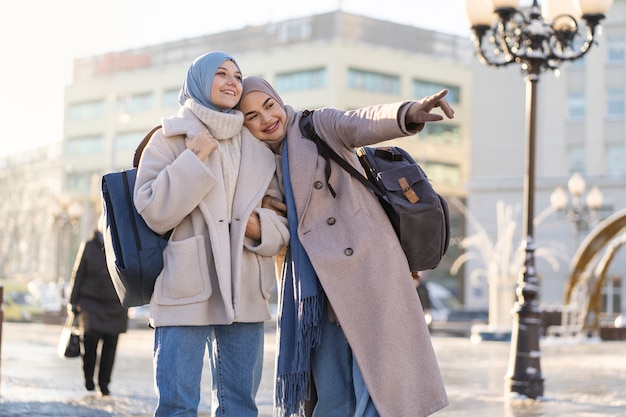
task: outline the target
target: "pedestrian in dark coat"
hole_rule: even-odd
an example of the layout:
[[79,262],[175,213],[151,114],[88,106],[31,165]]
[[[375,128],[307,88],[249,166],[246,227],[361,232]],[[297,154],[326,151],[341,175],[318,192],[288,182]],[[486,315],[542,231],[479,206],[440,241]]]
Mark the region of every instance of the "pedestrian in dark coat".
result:
[[[88,391],[94,391],[94,374],[97,363],[98,369],[98,385],[102,395],[109,395],[109,385],[115,358],[119,334],[126,332],[128,327],[128,309],[122,306],[115,290],[108,271],[104,252],[103,237],[101,232],[96,230],[91,238],[87,241],[82,243],[77,255],[71,281],[72,290],[69,301],[72,312],[78,315],[80,327],[83,333],[84,352],[83,357],[83,368],[85,380],[85,386]],[[98,347],[102,340],[100,355],[98,355]]]

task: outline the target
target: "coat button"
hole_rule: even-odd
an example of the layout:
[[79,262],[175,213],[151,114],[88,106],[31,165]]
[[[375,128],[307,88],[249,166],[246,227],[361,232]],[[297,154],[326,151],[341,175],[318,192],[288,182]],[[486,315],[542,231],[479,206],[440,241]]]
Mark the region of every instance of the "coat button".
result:
[[319,189],[321,189],[323,187],[323,183],[320,181],[316,181],[314,184],[314,188]]
[[331,217],[327,219],[327,224],[330,225],[334,225],[336,223],[336,219],[332,217]]
[[344,254],[347,256],[352,256],[354,252],[352,248],[347,248],[344,250]]

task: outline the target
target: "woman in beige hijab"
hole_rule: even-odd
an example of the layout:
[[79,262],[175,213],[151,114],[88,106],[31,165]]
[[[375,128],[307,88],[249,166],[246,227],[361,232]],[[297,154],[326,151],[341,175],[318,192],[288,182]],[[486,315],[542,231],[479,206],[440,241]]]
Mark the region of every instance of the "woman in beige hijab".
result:
[[[298,125],[303,114],[284,104],[280,97],[266,81],[258,77],[246,77],[239,109],[244,115],[243,137],[250,134],[264,142],[277,154],[277,175],[284,195],[291,238],[281,281],[275,401],[279,416],[301,415],[313,384],[318,398],[312,416],[329,417],[363,416],[408,417],[427,416],[446,406],[448,402],[423,312],[412,279],[408,264],[394,231],[376,197],[348,173],[325,161],[318,153],[315,143],[303,135]],[[430,112],[438,106],[448,118],[453,118],[453,110],[444,99],[447,89],[421,100],[374,106],[346,112],[330,108],[314,110],[312,120],[315,130],[334,150],[358,169],[355,148],[419,132],[427,122],[443,120],[444,116]],[[278,201],[275,207],[284,208]]]

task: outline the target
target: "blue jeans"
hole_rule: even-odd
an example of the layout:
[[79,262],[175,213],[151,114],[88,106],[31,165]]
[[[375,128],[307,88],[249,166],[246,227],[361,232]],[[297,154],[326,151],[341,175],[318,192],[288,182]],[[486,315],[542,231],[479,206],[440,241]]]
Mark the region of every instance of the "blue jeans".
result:
[[212,380],[212,416],[219,417],[256,417],[258,413],[255,399],[260,383],[262,371],[264,340],[264,323],[236,323],[229,325],[157,327],[155,331],[154,350],[155,387],[158,400],[154,417],[196,417],[199,403],[201,378],[205,348],[209,348]]
[[353,417],[380,417],[373,403],[366,387],[359,367],[355,359],[353,359],[353,381],[356,399],[356,409]]
[[342,329],[335,323],[329,322],[326,310],[322,322],[321,344],[312,352],[312,372],[317,394],[317,401],[313,411],[312,417],[379,417],[377,412],[366,388],[358,365],[346,340]]

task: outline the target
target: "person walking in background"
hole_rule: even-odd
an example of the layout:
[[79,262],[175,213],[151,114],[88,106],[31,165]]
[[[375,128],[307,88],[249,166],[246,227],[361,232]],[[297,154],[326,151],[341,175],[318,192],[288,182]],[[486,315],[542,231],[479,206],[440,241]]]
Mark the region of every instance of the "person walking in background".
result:
[[[244,115],[244,138],[250,133],[268,145],[277,155],[277,171],[284,193],[290,233],[290,243],[282,278],[278,331],[276,377],[276,404],[278,416],[300,415],[312,386],[317,390],[317,401],[313,410],[313,417],[381,416],[386,417],[424,417],[448,405],[447,397],[426,324],[408,264],[395,233],[377,198],[348,173],[321,157],[314,142],[303,135],[298,124],[303,114],[284,104],[270,84],[258,77],[251,76],[244,79],[242,97],[239,108]],[[430,112],[438,106],[447,118],[452,118],[454,112],[445,100],[446,89],[421,100],[375,106],[346,112],[330,108],[314,110],[312,120],[315,130],[334,150],[360,170],[354,148],[417,133],[428,122],[443,120],[444,116]],[[278,212],[286,207],[281,201],[274,201]]]
[[82,330],[84,350],[83,358],[83,369],[86,390],[91,391],[95,390],[94,377],[96,368],[98,368],[97,380],[99,389],[102,395],[106,396],[110,394],[109,387],[115,359],[119,335],[126,332],[128,327],[128,310],[121,305],[107,269],[101,225],[103,221],[99,221],[99,226],[90,239],[82,243],[78,252],[71,279],[71,291],[68,308],[73,313],[78,315],[80,329]]
[[255,417],[259,414],[255,399],[261,380],[264,343],[264,321],[271,319],[269,297],[276,280],[276,270],[273,257],[288,243],[287,219],[269,208],[262,208],[263,197],[268,194],[280,197],[275,175],[276,164],[273,152],[252,136],[242,139],[243,115],[233,109],[241,97],[241,72],[233,57],[223,52],[211,52],[197,58],[190,66],[179,97],[179,116],[162,119],[162,128],[154,134],[145,149],[138,167],[135,189],[135,206],[148,225],[159,234],[174,229],[164,253],[164,267],[156,282],[150,305],[150,323],[155,329],[153,360],[158,401],[154,416],[196,417],[200,398],[200,388],[204,354],[208,347],[212,381],[212,416]]

